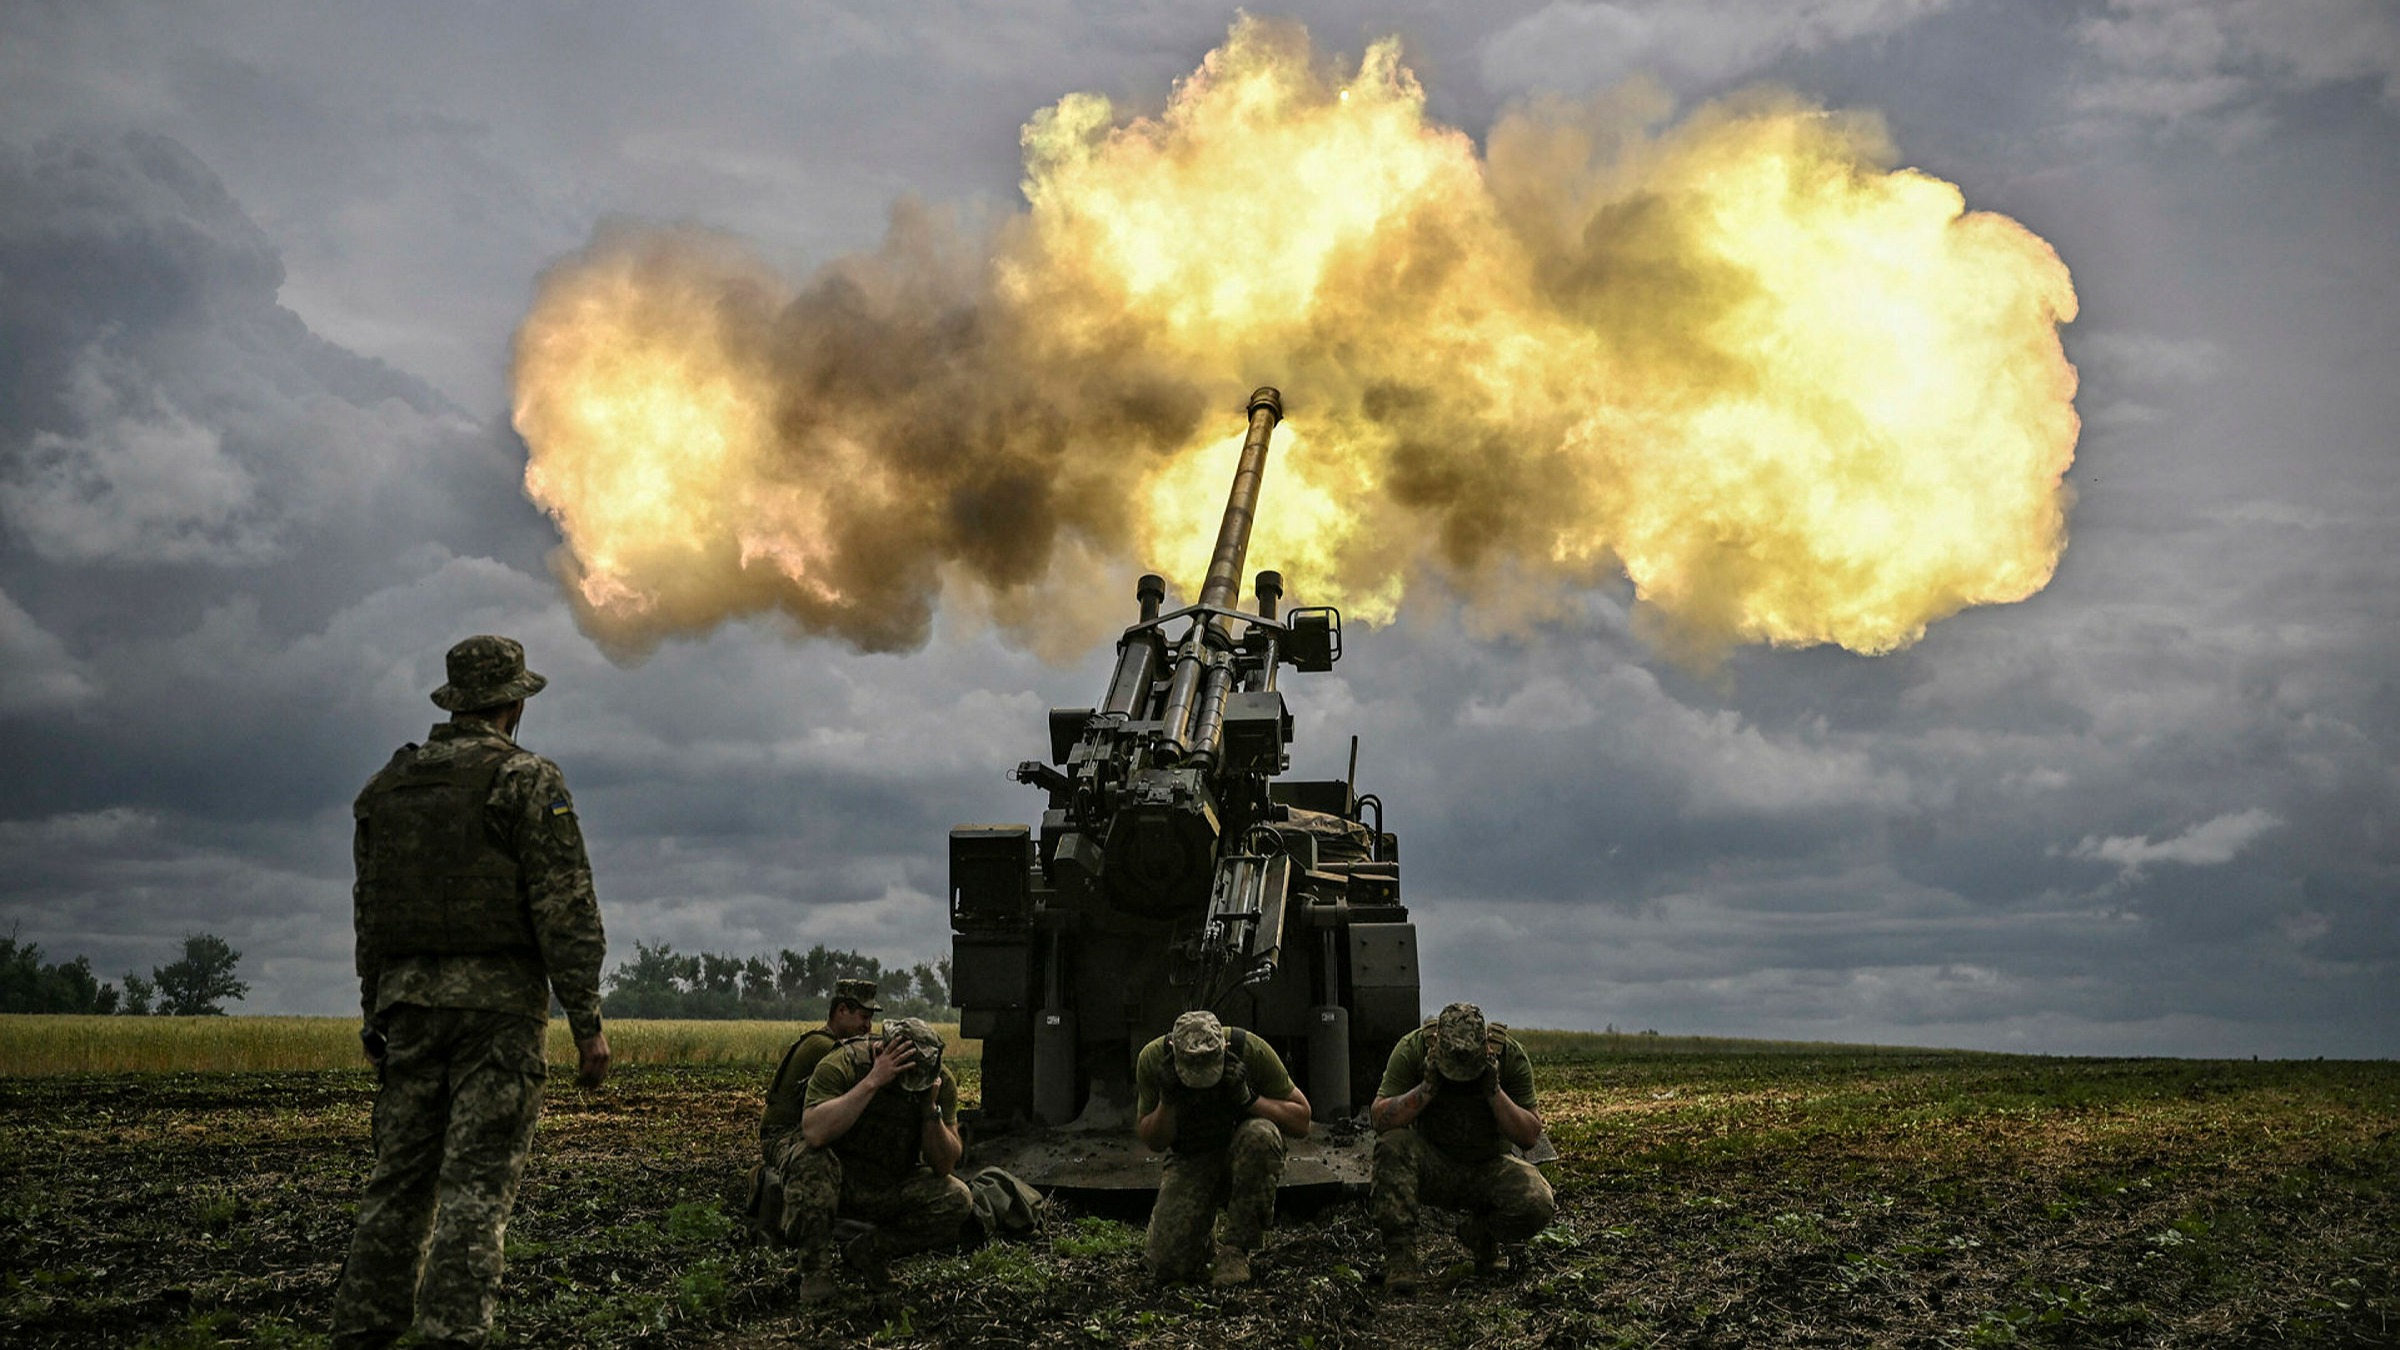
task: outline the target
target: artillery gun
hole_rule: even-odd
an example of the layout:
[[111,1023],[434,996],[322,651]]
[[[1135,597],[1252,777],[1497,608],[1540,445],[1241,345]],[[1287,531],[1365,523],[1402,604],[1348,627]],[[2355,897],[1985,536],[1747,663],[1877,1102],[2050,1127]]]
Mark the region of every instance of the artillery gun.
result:
[[1340,612],[1324,605],[1282,610],[1282,575],[1258,573],[1253,611],[1238,609],[1238,591],[1271,435],[1283,415],[1278,390],[1262,387],[1248,401],[1249,426],[1207,574],[1195,604],[1163,614],[1164,580],[1144,574],[1136,586],[1140,620],[1125,630],[1101,705],[1050,711],[1048,761],[1024,761],[1011,776],[1049,794],[1038,833],[1026,825],[962,825],[951,832],[949,904],[953,938],[952,1001],[962,1012],[961,1036],[982,1042],[981,1108],[970,1121],[975,1154],[1040,1184],[1099,1190],[1154,1188],[1160,1165],[1132,1137],[1134,1053],[1183,1011],[1202,1007],[1272,1043],[1310,1100],[1315,1124],[1288,1152],[1285,1185],[1366,1182],[1371,1135],[1362,1122],[1392,1044],[1420,1020],[1415,930],[1400,899],[1398,840],[1384,829],[1381,799],[1356,792],[1357,738],[1346,780],[1281,782],[1294,729],[1277,673],[1327,671],[1342,656]]

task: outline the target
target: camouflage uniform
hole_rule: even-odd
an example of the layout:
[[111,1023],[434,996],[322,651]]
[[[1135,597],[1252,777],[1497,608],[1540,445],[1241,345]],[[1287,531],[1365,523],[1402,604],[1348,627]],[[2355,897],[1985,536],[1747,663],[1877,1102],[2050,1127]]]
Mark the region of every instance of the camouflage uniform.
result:
[[842,1042],[830,1022],[844,1003],[855,1004],[868,1019],[880,1013],[875,982],[867,979],[837,980],[827,1025],[809,1030],[787,1048],[767,1091],[759,1129],[761,1163],[751,1170],[747,1208],[752,1228],[776,1240],[783,1239],[783,1172],[806,1147],[800,1130],[808,1086],[816,1066]]
[[[1389,1247],[1412,1251],[1425,1204],[1464,1211],[1495,1242],[1520,1242],[1540,1231],[1555,1215],[1555,1199],[1550,1182],[1503,1139],[1492,1113],[1486,1074],[1497,1074],[1497,1087],[1528,1112],[1536,1108],[1531,1062],[1520,1044],[1498,1025],[1478,1031],[1485,1047],[1472,1080],[1441,1073],[1435,1096],[1408,1127],[1382,1131],[1375,1141],[1370,1214]],[[1428,1040],[1439,1032],[1436,1018],[1401,1038],[1390,1055],[1378,1098],[1398,1097],[1437,1076],[1428,1069]]]
[[[1176,1107],[1176,1128],[1147,1228],[1144,1255],[1154,1278],[1164,1282],[1205,1280],[1211,1275],[1214,1240],[1244,1253],[1257,1250],[1272,1220],[1275,1196],[1285,1166],[1286,1142],[1274,1122],[1247,1114],[1249,1102],[1260,1096],[1282,1099],[1294,1090],[1287,1069],[1267,1041],[1236,1028],[1218,1032],[1221,1074],[1205,1086],[1190,1086],[1174,1065],[1179,1056],[1169,1036],[1146,1044],[1136,1058],[1137,1118],[1147,1117],[1163,1099]],[[1220,1209],[1224,1214],[1222,1238],[1213,1234]]]
[[[852,1127],[823,1147],[806,1147],[794,1138],[782,1158],[784,1239],[800,1250],[802,1268],[820,1268],[828,1255],[836,1219],[861,1219],[877,1225],[879,1256],[897,1256],[953,1244],[973,1214],[972,1194],[964,1181],[947,1172],[937,1172],[923,1160],[922,1134],[930,1106],[954,1129],[958,1110],[955,1077],[943,1072],[937,1094],[932,1084],[914,1085],[908,1073],[879,1089]],[[808,1082],[804,1107],[811,1111],[848,1093],[868,1074],[884,1039],[864,1035],[850,1039],[819,1061]],[[926,1025],[913,1019],[901,1019],[886,1028],[886,1037]]]
[[[357,799],[354,840],[357,964],[367,1028],[384,1046],[372,1126],[376,1163],[359,1205],[357,1227],[333,1307],[336,1345],[386,1345],[412,1326],[424,1340],[477,1343],[490,1333],[501,1274],[504,1229],[541,1102],[547,1010],[555,993],[579,1042],[601,1033],[599,979],[606,943],[586,852],[562,775],[553,762],[519,748],[492,720],[470,719],[435,725],[424,745],[403,747]],[[538,692],[544,681],[524,668],[521,647],[488,636],[463,641],[449,654],[450,683],[434,694],[436,704],[457,712],[490,707]]]

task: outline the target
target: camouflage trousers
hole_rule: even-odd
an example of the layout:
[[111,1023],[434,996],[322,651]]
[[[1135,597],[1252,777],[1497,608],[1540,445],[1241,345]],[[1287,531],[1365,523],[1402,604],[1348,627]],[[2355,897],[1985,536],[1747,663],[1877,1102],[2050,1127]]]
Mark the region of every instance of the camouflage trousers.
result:
[[412,1327],[427,1341],[479,1342],[490,1334],[502,1272],[504,1228],[525,1163],[546,1073],[542,1022],[500,1012],[398,1005],[384,1019],[388,1046],[373,1114],[375,1165],[358,1208],[357,1225],[333,1307],[335,1345],[385,1345]]
[[1433,1146],[1411,1128],[1387,1130],[1376,1138],[1369,1215],[1388,1243],[1413,1243],[1426,1204],[1487,1218],[1492,1236],[1501,1243],[1526,1240],[1549,1224],[1555,1212],[1555,1197],[1550,1183],[1533,1164],[1509,1154],[1483,1161],[1462,1161]]
[[1272,1220],[1275,1196],[1284,1168],[1286,1146],[1280,1129],[1265,1119],[1252,1117],[1239,1124],[1227,1148],[1194,1154],[1168,1154],[1146,1232],[1145,1257],[1153,1277],[1163,1282],[1207,1280],[1212,1266],[1214,1229],[1219,1209],[1224,1211],[1222,1241],[1247,1251],[1256,1250]]
[[822,1266],[830,1253],[831,1235],[837,1219],[859,1219],[876,1224],[883,1255],[897,1256],[953,1245],[973,1216],[972,1193],[964,1181],[919,1164],[912,1173],[895,1178],[844,1165],[832,1150],[807,1148],[796,1136],[780,1146],[774,1162],[783,1178],[780,1226],[783,1240],[799,1250],[803,1268]]

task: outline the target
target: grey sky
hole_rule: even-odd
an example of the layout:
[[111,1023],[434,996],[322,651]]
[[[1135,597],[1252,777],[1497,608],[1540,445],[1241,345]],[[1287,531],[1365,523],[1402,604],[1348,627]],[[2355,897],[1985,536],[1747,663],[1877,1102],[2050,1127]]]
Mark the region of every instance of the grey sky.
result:
[[[1074,89],[1156,109],[1234,17],[1185,5],[142,5],[32,1],[0,11],[0,900],[0,924],[113,975],[163,961],[184,932],[217,931],[244,951],[253,1011],[347,1010],[347,799],[396,742],[422,735],[444,646],[471,631],[512,632],[551,680],[524,733],[566,768],[591,837],[613,939],[743,952],[822,941],[920,960],[947,949],[940,897],[950,823],[1030,818],[1040,799],[999,775],[1040,748],[1043,708],[1093,700],[1100,657],[1051,667],[952,611],[923,651],[877,657],[744,624],[619,669],[578,632],[543,562],[557,535],[519,490],[524,451],[507,428],[506,347],[541,272],[614,216],[730,230],[793,275],[876,242],[896,198],[1014,210],[1020,123]],[[1478,137],[1514,99],[1650,79],[1685,106],[1760,81],[1884,118],[1904,157],[2055,244],[2083,303],[2065,339],[2083,377],[2072,543],[2050,588],[2025,603],[1957,615],[1896,656],[1745,649],[1716,677],[1680,670],[1643,644],[1623,586],[1601,587],[1534,633],[1499,636],[1423,592],[1388,629],[1353,631],[1336,673],[1292,679],[1300,774],[1331,774],[1358,733],[1362,781],[1389,802],[1426,951],[1427,1002],[1475,995],[1513,1022],[2085,1052],[2378,1055],[2400,1053],[2400,380],[2400,12],[2385,0],[1572,3],[1289,6],[1329,51],[1397,32],[1438,116]],[[1130,607],[1130,575],[1089,580]]]

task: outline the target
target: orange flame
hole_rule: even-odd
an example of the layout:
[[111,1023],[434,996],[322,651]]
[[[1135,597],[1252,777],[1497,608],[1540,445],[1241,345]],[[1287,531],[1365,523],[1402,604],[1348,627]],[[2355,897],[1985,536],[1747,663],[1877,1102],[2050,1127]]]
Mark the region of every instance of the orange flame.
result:
[[621,654],[763,609],[877,651],[921,643],[943,586],[972,588],[1019,637],[1063,653],[1123,622],[1120,586],[1090,598],[1093,559],[1150,565],[1189,585],[1205,566],[1251,386],[1277,383],[1288,401],[1250,557],[1286,572],[1296,597],[1388,619],[1413,585],[1434,579],[1502,614],[1529,615],[1617,567],[1667,638],[1696,652],[1756,641],[1891,651],[1964,606],[2021,600],[2045,586],[2065,545],[2076,384],[2056,334],[2076,309],[2068,272],[2045,243],[2008,218],[1967,211],[1956,187],[1892,164],[1879,124],[1764,95],[1708,108],[1661,133],[1642,97],[1521,107],[1491,130],[1487,151],[1425,117],[1423,91],[1386,41],[1346,75],[1317,60],[1299,28],[1243,18],[1156,118],[1123,119],[1098,95],[1069,95],[1024,128],[1026,210],[980,238],[905,203],[879,253],[840,259],[794,289],[728,239],[616,228],[549,272],[517,340],[516,421],[531,450],[527,487],[563,530],[561,568],[586,629]]

